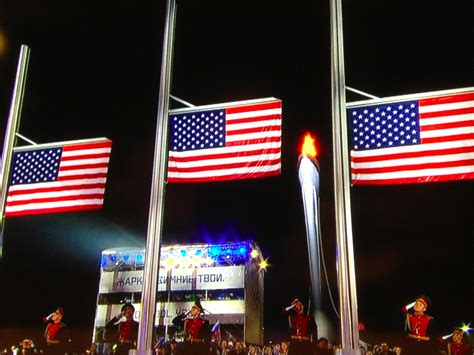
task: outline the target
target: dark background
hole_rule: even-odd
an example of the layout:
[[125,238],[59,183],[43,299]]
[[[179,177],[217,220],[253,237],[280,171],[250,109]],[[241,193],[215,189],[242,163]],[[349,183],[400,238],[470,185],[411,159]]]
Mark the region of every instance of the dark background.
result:
[[[113,141],[104,208],[100,211],[11,218],[6,221],[4,233],[4,257],[0,264],[2,315],[0,319],[0,345],[5,346],[42,331],[41,318],[62,304],[66,311],[65,322],[89,342],[92,337],[101,250],[112,247],[144,246],[147,228],[165,8],[165,1],[56,1],[0,0],[0,30],[3,37],[0,55],[0,130],[4,134],[21,43],[32,48],[20,132],[37,144],[105,136]],[[278,337],[287,326],[279,311],[296,297],[308,300],[309,276],[303,209],[296,167],[303,136],[309,130],[317,139],[321,172],[321,227],[330,288],[337,303],[331,117],[329,1],[185,1],[178,1],[172,84],[172,94],[196,105],[201,105],[273,96],[283,100],[283,147],[281,176],[266,179],[216,183],[167,185],[163,243],[244,240],[256,240],[271,264],[265,278],[265,330],[267,340]],[[400,308],[422,292],[428,294],[434,303],[429,313],[434,315],[438,334],[450,333],[454,326],[474,321],[473,292],[474,181],[463,181],[414,185],[351,187],[352,213],[359,314],[367,329],[366,335],[404,332]],[[343,1],[346,85],[381,97],[474,86],[472,46],[474,3],[470,0],[450,1]],[[327,313],[337,327],[337,319],[328,300]],[[361,96],[347,92],[347,102],[365,99]],[[182,107],[172,100],[172,108]]]

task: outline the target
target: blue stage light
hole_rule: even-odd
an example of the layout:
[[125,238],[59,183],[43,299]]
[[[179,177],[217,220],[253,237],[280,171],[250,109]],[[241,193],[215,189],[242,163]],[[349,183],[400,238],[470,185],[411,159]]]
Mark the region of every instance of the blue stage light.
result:
[[239,253],[242,254],[246,254],[246,248],[242,246],[239,248]]
[[111,254],[110,257],[111,261],[115,263],[116,261],[116,255],[115,254]]
[[123,259],[124,261],[128,261],[129,257],[128,253],[127,255],[126,253],[124,256],[123,254]]
[[187,251],[183,249],[182,251],[181,249],[181,255],[184,257],[186,257],[187,253]]
[[199,248],[196,252],[196,255],[199,256],[203,253],[202,252]]
[[104,257],[106,256],[102,256],[101,261],[101,266],[102,268],[106,266],[107,262],[106,258]]
[[216,246],[212,246],[209,251],[210,255],[215,257],[219,255],[220,255],[221,251],[219,247]]
[[137,254],[136,259],[137,262],[141,263],[143,260],[143,255],[139,254]]

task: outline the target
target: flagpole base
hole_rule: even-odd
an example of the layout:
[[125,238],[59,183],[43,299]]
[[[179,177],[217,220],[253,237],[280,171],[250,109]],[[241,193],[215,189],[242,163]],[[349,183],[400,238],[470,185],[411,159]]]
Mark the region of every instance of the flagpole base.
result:
[[348,350],[339,349],[335,350],[334,354],[339,355],[360,355],[362,354],[360,350],[361,349],[352,349]]
[[146,350],[130,349],[128,353],[128,355],[153,355],[154,353],[154,351],[150,349],[151,350]]

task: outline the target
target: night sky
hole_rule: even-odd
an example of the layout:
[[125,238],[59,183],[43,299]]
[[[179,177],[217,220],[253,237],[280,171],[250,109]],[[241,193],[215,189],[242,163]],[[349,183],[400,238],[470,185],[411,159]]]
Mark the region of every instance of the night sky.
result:
[[[92,331],[98,285],[100,251],[110,247],[145,246],[151,184],[165,1],[52,1],[0,0],[0,101],[0,134],[4,137],[20,47],[24,43],[32,49],[19,133],[40,144],[105,136],[113,141],[104,208],[100,211],[8,218],[4,232],[4,257],[0,264],[2,313],[0,331],[16,327],[42,329],[41,318],[61,304],[66,310],[65,321],[69,326]],[[275,96],[283,101],[282,175],[270,178],[231,182],[166,185],[163,244],[214,241],[256,240],[271,265],[265,277],[265,329],[270,333],[284,331],[286,323],[279,312],[296,297],[308,300],[309,276],[303,208],[296,167],[303,136],[308,131],[316,136],[321,170],[321,225],[330,289],[337,300],[331,109],[329,1],[193,1],[185,0],[178,3],[172,83],[172,94],[196,105],[202,105]],[[402,307],[423,292],[431,297],[438,332],[444,335],[463,322],[474,322],[473,293],[474,180],[413,185],[351,187],[351,198],[359,315],[369,332],[403,332]],[[474,4],[471,0],[449,1],[343,1],[346,85],[382,97],[474,86],[472,49]],[[347,102],[363,100],[362,96],[347,92]],[[327,312],[337,322],[328,301]],[[183,105],[171,101],[171,109]]]

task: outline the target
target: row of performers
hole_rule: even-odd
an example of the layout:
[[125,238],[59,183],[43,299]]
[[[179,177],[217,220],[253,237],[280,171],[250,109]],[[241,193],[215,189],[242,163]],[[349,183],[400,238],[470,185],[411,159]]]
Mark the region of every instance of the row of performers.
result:
[[[180,344],[180,354],[209,354],[211,335],[211,331],[209,321],[203,317],[205,312],[200,300],[196,300],[189,312],[179,315],[173,319],[172,323],[179,329],[184,331],[185,338],[182,344]],[[284,311],[288,316],[291,333],[290,350],[289,354],[310,354],[313,348],[312,341],[317,339],[317,327],[314,318],[305,314],[303,304],[296,298]],[[132,318],[135,310],[132,304],[128,303],[122,306],[121,313],[110,320],[105,327],[106,337],[107,341],[111,341],[116,343],[115,354],[128,354],[128,351],[135,348],[138,331],[138,323]]]
[[[426,355],[438,353],[429,336],[429,328],[433,318],[425,313],[430,305],[430,299],[426,296],[418,296],[414,302],[403,308],[406,318],[407,337],[403,349],[403,354]],[[209,321],[203,318],[204,310],[198,299],[188,313],[179,315],[173,319],[173,324],[185,333],[185,340],[181,345],[180,354],[208,354],[211,337]],[[296,298],[290,306],[285,308],[284,312],[288,317],[290,333],[290,341],[289,354],[312,354],[314,350],[313,340],[317,340],[317,327],[314,318],[305,313],[303,304]],[[106,340],[116,344],[115,354],[128,354],[129,349],[135,349],[138,332],[138,323],[132,318],[135,310],[132,304],[128,303],[122,306],[121,313],[110,320],[105,327]],[[48,353],[53,353],[53,348],[59,348],[60,342],[58,336],[61,332],[63,310],[59,309],[45,319],[48,323],[45,333],[47,344],[51,346]],[[446,344],[450,354],[462,355],[467,354],[467,347],[462,341],[463,330],[457,329],[452,333],[452,340]]]

